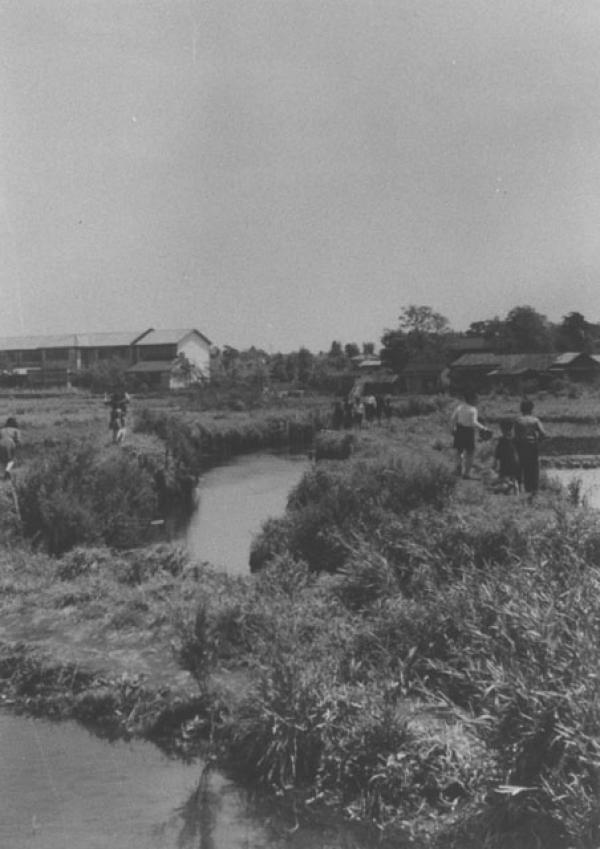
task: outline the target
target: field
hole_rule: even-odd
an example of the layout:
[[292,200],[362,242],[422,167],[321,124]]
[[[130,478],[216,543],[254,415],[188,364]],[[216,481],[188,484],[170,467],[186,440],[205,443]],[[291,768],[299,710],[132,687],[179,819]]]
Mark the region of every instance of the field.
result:
[[[13,398],[5,406],[22,424],[24,446],[16,485],[30,532],[24,540],[5,490],[1,567],[0,671],[3,700],[17,709],[80,720],[115,734],[140,734],[182,754],[202,748],[241,781],[276,796],[302,819],[326,810],[375,827],[382,843],[455,847],[594,847],[600,838],[600,706],[597,671],[600,632],[600,536],[595,515],[547,481],[536,501],[493,494],[486,485],[492,444],[479,444],[480,481],[460,481],[455,477],[448,423],[451,398],[398,400],[392,422],[354,433],[349,459],[317,461],[290,497],[286,515],[268,520],[252,549],[253,576],[232,578],[190,560],[186,553],[151,537],[155,473],[168,470],[179,483],[211,458],[290,437],[306,440],[326,424],[331,401],[319,398],[252,410],[206,410],[186,399],[133,399],[131,430],[123,447],[111,445],[103,401],[81,395],[40,399]],[[598,396],[573,398],[540,397],[535,408],[553,437],[594,437]],[[482,398],[480,416],[492,424],[517,410],[518,398]],[[134,511],[143,528],[144,546],[134,546],[121,517]],[[36,512],[63,536],[33,529]],[[335,454],[331,434],[320,443]],[[99,499],[110,506],[98,521]]]

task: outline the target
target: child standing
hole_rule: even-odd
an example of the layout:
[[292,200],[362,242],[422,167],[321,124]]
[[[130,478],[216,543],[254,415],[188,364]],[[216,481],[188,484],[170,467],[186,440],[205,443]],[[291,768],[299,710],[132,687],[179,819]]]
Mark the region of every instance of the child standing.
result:
[[513,424],[511,420],[505,419],[500,422],[501,434],[497,442],[494,453],[493,469],[498,473],[498,479],[495,486],[502,492],[511,493],[518,493],[520,472],[519,461],[513,438]]
[[475,434],[477,430],[484,433],[488,433],[487,428],[478,421],[478,415],[476,405],[476,394],[467,390],[464,394],[464,403],[459,404],[453,412],[451,419],[451,425],[454,438],[454,447],[457,453],[457,474],[469,479],[474,457],[475,445]]
[[515,442],[521,470],[521,479],[524,485],[525,492],[529,494],[531,498],[537,493],[539,485],[539,441],[547,436],[538,417],[533,415],[534,404],[530,399],[524,399],[520,406],[521,415],[516,419],[514,424]]

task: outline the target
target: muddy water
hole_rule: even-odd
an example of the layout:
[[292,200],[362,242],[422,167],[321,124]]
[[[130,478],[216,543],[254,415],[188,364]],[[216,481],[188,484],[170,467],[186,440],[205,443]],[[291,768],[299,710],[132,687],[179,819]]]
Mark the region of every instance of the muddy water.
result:
[[249,568],[248,563],[251,543],[266,518],[283,514],[289,493],[309,467],[310,462],[305,455],[287,455],[259,454],[239,457],[226,465],[216,467],[202,476],[197,492],[198,506],[188,526],[185,542],[192,556],[234,574],[246,574]]
[[240,790],[214,771],[202,774],[202,763],[188,764],[168,759],[149,743],[109,743],[93,736],[79,726],[70,722],[57,724],[0,712],[0,848],[5,849],[283,849],[369,849],[367,844],[357,842],[349,832],[299,829],[292,835],[285,825],[267,825],[267,819],[251,813]]

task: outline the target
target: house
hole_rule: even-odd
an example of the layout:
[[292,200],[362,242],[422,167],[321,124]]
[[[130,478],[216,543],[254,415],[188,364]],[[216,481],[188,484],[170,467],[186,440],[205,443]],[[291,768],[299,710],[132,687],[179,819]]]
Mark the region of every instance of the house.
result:
[[90,368],[103,361],[117,358],[133,365],[133,345],[152,331],[148,329],[144,331],[121,331],[77,334],[75,359],[77,370]]
[[527,381],[545,379],[552,377],[552,367],[558,356],[552,353],[506,353],[502,354],[484,353],[463,355],[450,364],[450,381],[454,390],[460,390],[468,387],[474,389],[486,390],[492,387],[501,387],[518,392],[523,391]]
[[565,352],[556,357],[554,361],[550,367],[550,371],[558,376],[563,376],[577,382],[584,381],[590,381],[600,377],[600,357],[583,352]]
[[70,374],[76,367],[76,351],[77,345],[75,333],[52,336],[28,336],[0,338],[0,367],[4,375],[15,378],[24,385],[45,385],[68,384]]
[[351,358],[351,361],[355,369],[362,373],[377,371],[381,368],[382,364],[379,356],[372,354],[360,354]]
[[447,387],[446,377],[447,369],[444,362],[415,361],[407,363],[400,373],[399,378],[400,391],[410,394],[431,394],[444,391]]
[[397,393],[399,384],[399,380],[398,376],[387,371],[381,371],[377,373],[367,374],[361,374],[355,381],[353,386],[348,394],[352,397],[359,397],[369,395],[380,395],[384,396]]
[[5,381],[21,386],[40,386],[69,385],[71,377],[76,373],[113,358],[124,360],[141,374],[147,375],[146,382],[174,388],[209,376],[211,342],[196,330],[147,330],[128,331],[0,338],[0,373]]
[[495,348],[493,340],[488,339],[482,336],[469,336],[458,334],[448,333],[445,338],[445,347],[448,353],[448,361],[451,362],[468,353],[476,354],[487,353],[494,353]]
[[211,341],[196,329],[176,329],[172,330],[150,330],[133,344],[133,365],[127,370],[127,374],[139,377],[149,386],[173,389],[181,388],[208,378],[210,374]]
[[450,383],[453,389],[459,391],[467,387],[475,389],[486,388],[488,384],[487,377],[489,373],[501,366],[503,355],[490,352],[481,352],[477,353],[465,353],[450,363],[449,370]]
[[526,390],[528,382],[535,381],[549,377],[549,371],[556,357],[553,353],[527,353],[525,354],[504,354],[498,367],[489,372],[487,376],[491,386],[504,388],[520,394]]

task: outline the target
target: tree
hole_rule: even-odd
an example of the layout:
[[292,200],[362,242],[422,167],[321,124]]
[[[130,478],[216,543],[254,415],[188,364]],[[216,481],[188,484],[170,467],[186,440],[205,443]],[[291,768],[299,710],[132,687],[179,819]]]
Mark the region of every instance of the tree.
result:
[[374,343],[370,342],[364,342],[362,345],[362,351],[364,356],[370,356],[374,355],[375,351],[375,347]]
[[503,321],[496,315],[494,318],[472,322],[467,330],[465,335],[469,337],[482,337],[488,341],[497,340],[503,335],[504,327]]
[[545,316],[539,313],[532,307],[528,305],[514,307],[507,315],[503,325],[503,333],[506,349],[513,352],[545,352],[552,350],[552,336],[550,326]]
[[309,380],[312,373],[314,361],[314,356],[307,348],[303,347],[299,349],[297,357],[297,378],[301,383],[306,384]]
[[413,333],[432,335],[437,335],[446,333],[450,330],[448,318],[439,313],[434,311],[430,306],[422,305],[410,305],[404,308],[399,318],[399,327],[408,334]]
[[399,373],[405,366],[409,359],[409,349],[406,334],[400,330],[386,330],[381,339],[382,347],[380,354],[382,365],[394,372]]
[[450,330],[448,319],[428,306],[408,305],[399,316],[399,327],[395,330],[386,330],[381,340],[383,347],[381,351],[382,363],[394,371],[400,372],[409,360],[434,361],[445,359],[447,337]]
[[347,358],[350,359],[360,354],[360,349],[356,343],[347,343],[344,347],[344,352]]
[[557,346],[559,350],[566,351],[583,351],[590,352],[593,348],[593,330],[592,325],[588,323],[583,315],[579,312],[573,311],[563,317],[562,321],[558,326],[556,332]]

